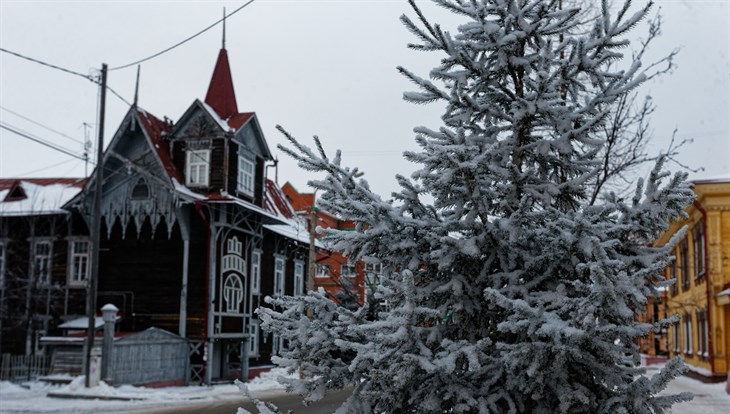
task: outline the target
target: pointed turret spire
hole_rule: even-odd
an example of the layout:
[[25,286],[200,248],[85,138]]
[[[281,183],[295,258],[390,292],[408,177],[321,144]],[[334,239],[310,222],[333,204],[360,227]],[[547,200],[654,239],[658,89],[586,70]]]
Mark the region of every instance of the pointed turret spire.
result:
[[208,90],[206,95],[205,102],[215,110],[222,119],[227,119],[238,112],[230,68],[226,49],[222,48],[219,53]]

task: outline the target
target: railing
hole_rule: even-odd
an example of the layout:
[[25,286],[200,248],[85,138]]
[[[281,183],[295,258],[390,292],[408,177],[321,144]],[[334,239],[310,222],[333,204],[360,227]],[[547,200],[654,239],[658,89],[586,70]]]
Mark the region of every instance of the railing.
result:
[[44,355],[19,355],[3,354],[0,363],[0,380],[13,381],[27,381],[34,380],[48,373],[49,365],[49,359]]

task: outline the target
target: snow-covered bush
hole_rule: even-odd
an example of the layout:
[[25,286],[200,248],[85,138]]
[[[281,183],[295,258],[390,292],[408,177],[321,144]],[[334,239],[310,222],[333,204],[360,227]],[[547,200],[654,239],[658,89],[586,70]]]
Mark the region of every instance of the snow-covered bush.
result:
[[682,172],[673,176],[663,170],[662,157],[647,179],[638,181],[633,198],[606,194],[600,203],[589,203],[590,181],[601,169],[598,156],[604,144],[595,134],[614,104],[646,80],[639,54],[628,60],[622,53],[628,46],[627,34],[648,14],[651,3],[632,11],[629,2],[612,14],[606,4],[590,30],[584,32],[577,8],[563,8],[558,0],[440,0],[436,3],[465,18],[454,35],[430,23],[413,2],[416,20],[403,16],[402,21],[419,41],[413,49],[440,53],[440,63],[426,79],[399,67],[420,89],[405,94],[405,99],[417,103],[442,102],[446,105],[441,128],[415,128],[421,151],[405,153],[406,158],[421,166],[410,178],[396,177],[402,189],[388,202],[370,190],[359,169],[343,166],[339,152],[330,160],[316,138],[317,150],[311,150],[284,131],[293,147],[282,148],[308,170],[326,173],[323,179],[309,183],[320,191],[322,207],[358,224],[355,233],[325,229],[336,248],[355,258],[380,262],[387,271],[376,302],[354,312],[340,307],[316,291],[304,297],[269,299],[274,309],[259,309],[264,328],[288,340],[288,350],[275,362],[310,377],[310,381],[287,380],[287,385],[310,401],[320,399],[328,389],[353,387],[353,393],[337,413],[659,413],[688,396],[656,396],[682,368],[680,360],[673,360],[659,375],[648,379],[640,366],[636,339],[669,323],[645,324],[635,322],[634,314],[656,290],[656,281],[669,261],[669,247],[652,247],[651,242],[673,220],[680,218],[693,196]]

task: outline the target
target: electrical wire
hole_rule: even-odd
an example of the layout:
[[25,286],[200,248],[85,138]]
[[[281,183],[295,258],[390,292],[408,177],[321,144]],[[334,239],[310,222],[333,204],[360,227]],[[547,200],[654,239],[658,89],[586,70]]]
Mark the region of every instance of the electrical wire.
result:
[[2,122],[0,122],[0,128],[4,129],[21,137],[25,138],[72,157],[82,160],[87,161],[87,159],[82,155],[77,154],[66,148],[48,142],[40,138],[34,136],[24,131],[17,129],[17,128]]
[[79,160],[75,159],[67,159],[65,160],[55,164],[50,165],[37,169],[19,174],[16,175],[19,177],[25,177],[39,172],[48,170],[62,165],[71,162],[76,162]]
[[17,57],[36,63],[58,70],[74,75],[81,77],[96,83],[96,80],[91,76],[82,74],[78,72],[55,65],[45,62],[23,55],[19,53],[8,50],[4,48],[0,48],[0,51],[11,54]]
[[128,68],[152,59],[157,57],[180,46],[185,43],[208,31],[209,30],[225,20],[227,16],[228,17],[232,16],[241,10],[255,1],[256,0],[250,0],[229,14],[220,19],[202,30],[170,47],[167,48],[150,56],[130,63],[108,69],[112,71]]
[[1,105],[0,104],[0,109],[5,111],[16,116],[29,122],[45,129],[51,132],[53,132],[61,136],[80,144],[84,145],[84,142],[81,141],[47,126],[31,119],[25,116],[11,110]]

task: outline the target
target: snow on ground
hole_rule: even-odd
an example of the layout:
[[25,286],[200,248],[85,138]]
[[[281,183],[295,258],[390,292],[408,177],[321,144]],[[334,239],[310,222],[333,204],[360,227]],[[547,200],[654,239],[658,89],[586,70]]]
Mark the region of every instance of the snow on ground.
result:
[[[62,386],[35,382],[25,384],[28,388],[7,382],[0,382],[0,413],[62,413],[139,412],[149,409],[187,404],[194,402],[237,400],[244,398],[236,386],[231,384],[208,387],[200,386],[153,388],[136,387],[127,385],[112,387],[103,383],[96,387],[89,389],[83,388],[83,377],[77,377],[70,384]],[[691,392],[696,395],[693,401],[675,405],[672,414],[726,414],[730,412],[730,397],[724,391],[724,383],[706,384],[688,377],[680,377],[670,384],[666,393]],[[249,388],[258,396],[263,398],[285,392],[283,387],[275,379],[282,375],[286,376],[285,370],[276,368],[249,382]],[[125,398],[130,400],[113,400],[47,397],[48,393],[61,394],[71,397]],[[652,375],[660,369],[660,365],[647,366],[647,374]]]
[[[126,412],[187,403],[193,401],[212,401],[235,400],[244,398],[236,385],[231,384],[211,386],[199,386],[152,388],[136,387],[128,385],[113,387],[102,382],[99,386],[88,389],[84,387],[84,377],[76,377],[69,385],[51,385],[46,383],[34,382],[24,384],[27,388],[8,382],[0,382],[0,413],[72,413]],[[258,396],[274,395],[284,392],[284,387],[275,380],[279,376],[288,376],[283,368],[275,368],[248,382],[250,389]],[[70,398],[60,398],[48,397],[49,393],[56,395],[63,395]]]
[[[730,413],[730,395],[726,394],[724,382],[712,384],[708,384],[685,376],[681,376],[670,383],[666,390],[661,394],[674,394],[682,392],[690,392],[695,395],[694,400],[674,405],[671,411],[674,414],[726,414]],[[652,365],[647,367],[647,375],[649,376],[658,372],[662,365]]]

